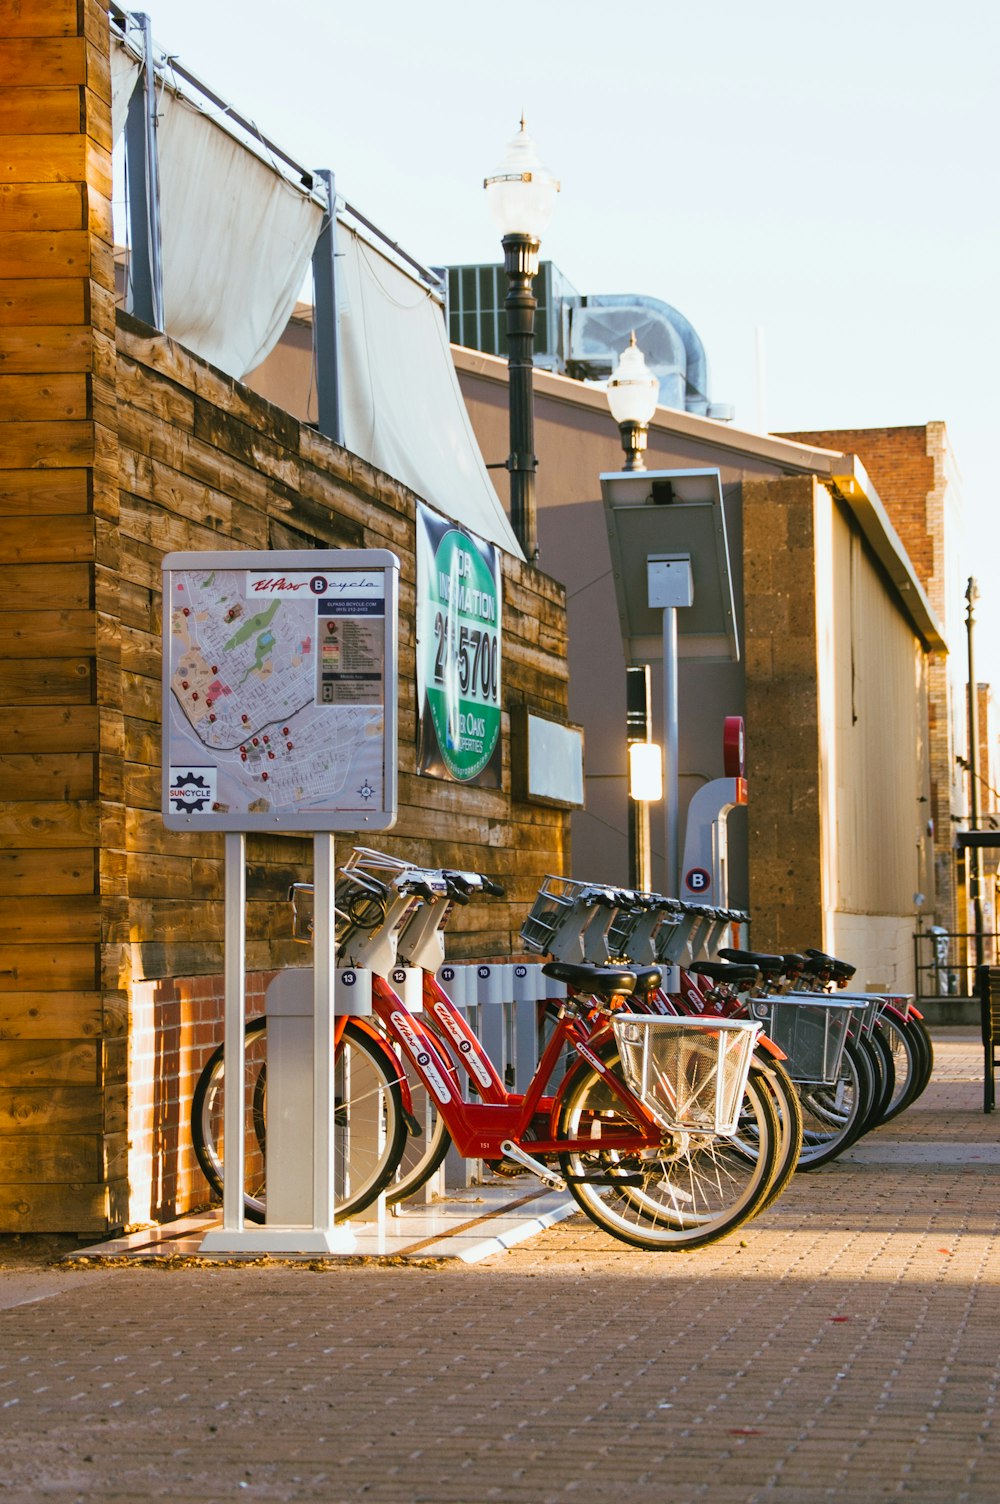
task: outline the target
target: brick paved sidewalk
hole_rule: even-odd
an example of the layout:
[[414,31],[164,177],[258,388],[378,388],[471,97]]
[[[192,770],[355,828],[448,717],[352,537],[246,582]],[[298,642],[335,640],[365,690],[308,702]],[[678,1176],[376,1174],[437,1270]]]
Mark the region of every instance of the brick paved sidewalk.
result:
[[25,1295],[30,1302],[0,1311],[0,1502],[236,1499],[516,1504],[786,1500],[790,1504],[897,1499],[993,1504],[997,1497],[1000,1294],[998,1118],[982,1114],[982,1052],[973,1034],[938,1040],[936,1076],[921,1102],[838,1163],[796,1179],[768,1214],[719,1245],[680,1257],[628,1251],[578,1217],[479,1265],[201,1268],[0,1273],[0,1305]]

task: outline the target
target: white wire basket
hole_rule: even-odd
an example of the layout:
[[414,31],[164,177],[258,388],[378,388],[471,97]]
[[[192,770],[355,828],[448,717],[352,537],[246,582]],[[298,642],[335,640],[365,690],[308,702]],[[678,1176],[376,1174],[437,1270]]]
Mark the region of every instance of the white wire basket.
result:
[[752,1016],[760,1021],[768,1038],[782,1050],[787,1058],[783,1063],[791,1080],[804,1085],[833,1085],[839,1079],[845,1044],[855,1008],[851,1003],[824,995],[814,998],[778,997],[752,1000],[751,1009]]
[[759,1024],[747,1020],[675,1018],[619,1013],[612,1020],[626,1081],[661,1125],[669,1130],[728,1135],[736,1132]]

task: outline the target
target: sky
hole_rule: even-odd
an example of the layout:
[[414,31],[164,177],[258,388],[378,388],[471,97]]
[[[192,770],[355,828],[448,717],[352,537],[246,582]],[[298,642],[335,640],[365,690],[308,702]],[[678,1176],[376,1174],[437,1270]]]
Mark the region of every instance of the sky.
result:
[[[976,670],[1000,690],[1000,495],[992,461],[1000,404],[1000,83],[1000,6],[993,0],[842,0],[835,6],[780,0],[540,0],[520,11],[475,0],[438,0],[429,7],[389,0],[367,5],[325,0],[143,0],[156,39],[306,166],[333,169],[339,193],[425,265],[500,260],[500,248],[482,188],[524,111],[529,131],[562,188],[542,249],[580,293],[639,292],[673,303],[699,331],[709,358],[711,399],[733,404],[739,427],[785,431],[945,422],[962,482],[965,523],[959,579],[977,578]],[[965,656],[964,604],[958,600],[959,638],[952,650]]]

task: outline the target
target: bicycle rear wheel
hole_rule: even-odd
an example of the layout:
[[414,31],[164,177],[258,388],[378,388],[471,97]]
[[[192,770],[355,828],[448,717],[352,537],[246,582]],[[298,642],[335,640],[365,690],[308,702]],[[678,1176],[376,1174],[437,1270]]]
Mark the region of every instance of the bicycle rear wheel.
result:
[[896,1085],[894,1094],[880,1122],[887,1123],[900,1114],[918,1098],[930,1080],[933,1066],[933,1054],[931,1040],[922,1022],[914,1017],[905,1018],[900,1012],[890,1009],[883,1016],[880,1025],[892,1052],[895,1067]]
[[845,1047],[840,1078],[831,1086],[802,1085],[798,1088],[803,1118],[803,1139],[798,1168],[805,1171],[817,1168],[835,1158],[859,1137],[864,1130],[874,1097],[875,1085],[870,1060],[854,1040],[849,1039]]
[[[348,1019],[335,1058],[334,1161],[336,1220],[344,1220],[372,1203],[391,1178],[404,1148],[406,1129],[398,1074],[388,1065],[385,1053],[354,1020]],[[247,1025],[245,1036],[244,1181],[244,1212],[248,1221],[264,1222],[266,1214],[266,1019],[257,1019]],[[222,1195],[225,1163],[224,1118],[224,1050],[221,1045],[208,1060],[194,1092],[191,1125],[193,1146],[203,1174],[216,1195]]]
[[[570,1191],[584,1212],[605,1231],[632,1246],[655,1251],[683,1251],[714,1242],[745,1222],[761,1206],[774,1176],[780,1127],[772,1095],[752,1068],[744,1097],[740,1134],[729,1137],[703,1135],[666,1135],[662,1153],[651,1160],[615,1149],[615,1138],[638,1129],[625,1104],[607,1086],[606,1077],[584,1063],[562,1088],[557,1134],[564,1139],[589,1140],[587,1149],[576,1148],[559,1156]],[[601,1054],[607,1068],[620,1074],[620,1060],[613,1046]],[[740,1137],[752,1132],[755,1152],[748,1153]]]

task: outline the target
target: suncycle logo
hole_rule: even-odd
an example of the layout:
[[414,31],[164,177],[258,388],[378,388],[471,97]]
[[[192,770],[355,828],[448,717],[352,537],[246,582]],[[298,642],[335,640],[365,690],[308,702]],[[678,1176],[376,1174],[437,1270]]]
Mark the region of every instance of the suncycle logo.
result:
[[208,767],[170,768],[168,798],[174,813],[195,813],[212,809],[217,794],[217,769]]
[[434,1063],[432,1058],[413,1028],[408,1016],[396,1010],[391,1016],[391,1020],[401,1038],[411,1052],[427,1083],[441,1104],[449,1103],[452,1099],[451,1092]]

